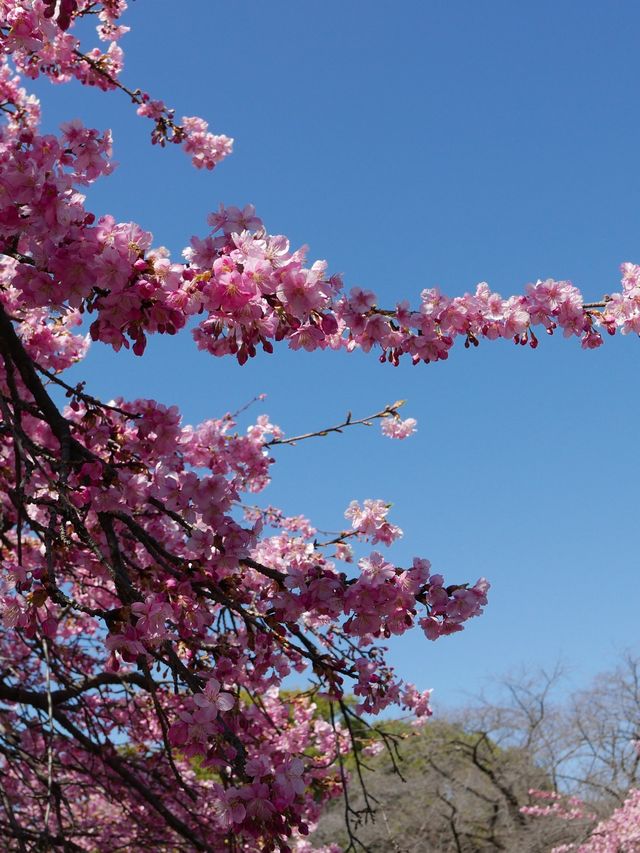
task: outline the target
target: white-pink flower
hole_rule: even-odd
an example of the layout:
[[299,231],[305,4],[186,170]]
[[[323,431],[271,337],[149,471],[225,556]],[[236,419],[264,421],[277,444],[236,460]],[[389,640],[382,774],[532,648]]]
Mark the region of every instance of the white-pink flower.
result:
[[402,419],[395,417],[383,418],[381,425],[382,434],[389,438],[398,439],[404,439],[415,433],[417,426],[417,421],[413,418]]

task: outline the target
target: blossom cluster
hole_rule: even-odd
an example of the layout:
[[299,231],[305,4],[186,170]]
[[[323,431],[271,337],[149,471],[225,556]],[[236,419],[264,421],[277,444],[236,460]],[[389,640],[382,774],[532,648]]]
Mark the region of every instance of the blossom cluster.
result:
[[606,819],[599,821],[580,798],[573,796],[564,796],[554,791],[530,790],[534,804],[520,808],[521,813],[536,817],[554,817],[569,821],[584,820],[590,821],[594,824],[586,841],[579,843],[562,844],[554,847],[551,853],[636,853],[640,848],[640,790],[631,788],[623,803]]
[[[173,111],[161,100],[152,98],[148,93],[128,89],[120,80],[124,64],[124,53],[118,42],[130,29],[119,22],[127,7],[127,0],[105,0],[97,3],[92,0],[3,0],[0,4],[0,37],[3,54],[10,55],[18,70],[31,79],[44,75],[57,84],[75,80],[84,85],[93,86],[105,91],[122,89],[137,106],[137,114],[153,120],[152,142],[163,145],[167,142],[180,144],[196,168],[212,169],[232,151],[233,140],[226,136],[211,133],[205,120],[199,117],[184,117],[180,124],[176,123]],[[84,52],[79,39],[73,35],[75,23],[88,15],[97,15],[96,31],[100,41],[109,43],[106,50],[96,47]]]

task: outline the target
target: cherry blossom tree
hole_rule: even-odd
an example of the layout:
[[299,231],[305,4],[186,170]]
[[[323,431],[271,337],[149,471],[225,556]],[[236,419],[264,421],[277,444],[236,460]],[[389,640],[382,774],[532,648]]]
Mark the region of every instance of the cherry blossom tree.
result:
[[[579,853],[636,853],[640,848],[640,790],[632,789],[624,803],[606,820],[599,822],[590,834],[589,838],[584,844],[566,848],[565,851],[573,850]],[[560,848],[557,853],[563,853]]]
[[553,817],[567,822],[591,820],[592,826],[583,842],[570,843],[558,845],[552,848],[551,853],[636,853],[640,848],[640,790],[631,788],[623,803],[607,819],[597,822],[597,818],[583,801],[575,797],[565,797],[555,792],[533,790],[529,791],[533,804],[520,809],[523,814],[543,818]]
[[[640,267],[624,264],[621,291],[589,304],[569,281],[540,281],[506,300],[481,283],[473,294],[452,298],[424,289],[416,306],[380,307],[374,292],[345,288],[322,260],[312,263],[282,235],[270,235],[252,207],[219,207],[177,261],[140,225],[87,211],[83,189],[113,170],[110,133],[67,120],[56,136],[40,131],[40,104],[22,85],[35,77],[119,92],[151,126],[152,144],[181,146],[197,169],[212,169],[231,153],[232,139],[212,132],[202,117],[177,117],[163,101],[122,82],[125,0],[0,0],[0,106],[4,119],[0,132],[0,466],[2,573],[0,577],[0,829],[8,850],[310,850],[304,838],[326,799],[342,794],[347,774],[344,757],[367,715],[397,706],[424,719],[429,715],[429,694],[403,682],[386,662],[381,641],[416,627],[431,641],[459,630],[486,605],[488,582],[447,582],[422,556],[402,568],[380,552],[401,534],[382,499],[347,505],[348,529],[322,542],[308,519],[250,507],[243,498],[267,487],[276,447],[379,421],[386,437],[404,439],[416,428],[394,403],[371,415],[289,438],[263,415],[242,435],[231,413],[188,427],[176,409],[150,399],[100,401],[83,385],[66,382],[65,370],[83,359],[90,341],[143,355],[149,334],[174,335],[190,327],[198,350],[243,362],[278,345],[294,349],[375,350],[381,362],[444,360],[459,337],[466,347],[503,337],[536,348],[537,330],[578,338],[585,349],[601,346],[605,334],[640,332]],[[95,20],[101,45],[87,50],[73,33],[80,19]],[[278,689],[292,671],[307,675],[309,688],[293,696]],[[353,567],[353,543],[372,545]],[[330,700],[329,720],[317,712],[316,697]],[[371,735],[394,750],[382,727],[370,727]],[[349,827],[359,816],[346,800]]]

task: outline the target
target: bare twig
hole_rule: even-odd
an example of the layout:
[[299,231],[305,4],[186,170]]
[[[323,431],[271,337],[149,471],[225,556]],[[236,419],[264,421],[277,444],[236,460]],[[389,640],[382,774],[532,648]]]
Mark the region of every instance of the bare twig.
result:
[[341,433],[345,428],[357,425],[370,426],[375,420],[391,417],[399,417],[398,410],[407,401],[401,400],[387,406],[382,410],[374,414],[353,421],[351,412],[348,412],[344,421],[340,424],[286,439],[272,439],[264,443],[265,447],[281,445],[293,445],[300,441],[315,437],[322,437],[334,432]]

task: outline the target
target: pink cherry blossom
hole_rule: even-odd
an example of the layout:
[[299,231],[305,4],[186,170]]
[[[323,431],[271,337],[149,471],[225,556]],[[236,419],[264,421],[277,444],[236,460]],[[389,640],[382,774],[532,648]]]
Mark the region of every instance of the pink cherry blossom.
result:
[[390,438],[397,439],[404,439],[416,432],[417,422],[414,418],[408,418],[403,420],[399,418],[387,418],[381,421],[381,428],[383,435]]
[[352,501],[345,513],[345,517],[351,521],[353,530],[363,537],[370,538],[373,544],[380,542],[389,545],[402,535],[402,531],[396,526],[387,521],[386,517],[390,509],[390,505],[383,503],[385,501],[366,499],[361,507],[357,501]]

